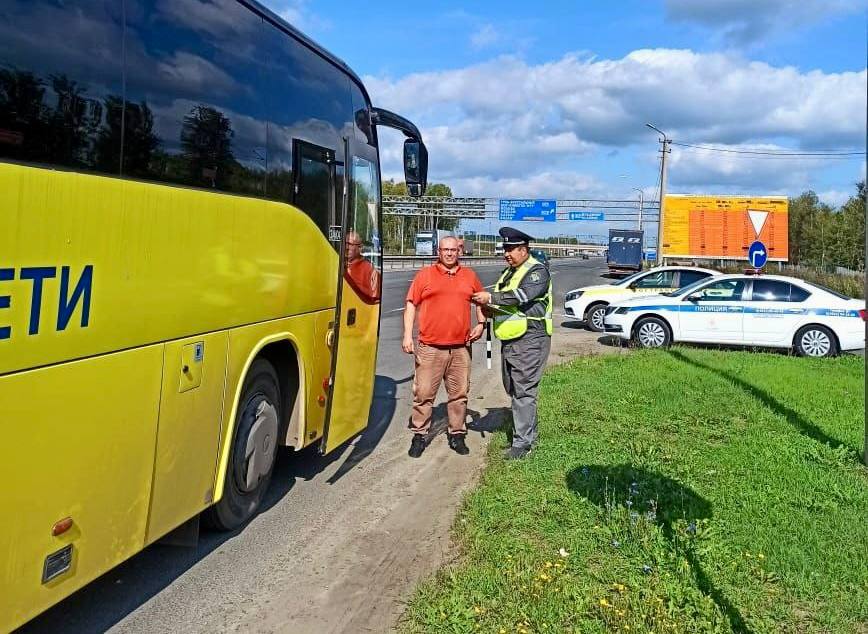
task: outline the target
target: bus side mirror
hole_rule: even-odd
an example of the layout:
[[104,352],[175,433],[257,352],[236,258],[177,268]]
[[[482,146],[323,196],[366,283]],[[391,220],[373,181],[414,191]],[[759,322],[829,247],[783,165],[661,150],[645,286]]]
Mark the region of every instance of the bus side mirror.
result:
[[406,139],[404,142],[404,164],[405,180],[409,195],[413,197],[420,197],[424,195],[427,187],[428,154],[426,147],[422,141],[415,139]]

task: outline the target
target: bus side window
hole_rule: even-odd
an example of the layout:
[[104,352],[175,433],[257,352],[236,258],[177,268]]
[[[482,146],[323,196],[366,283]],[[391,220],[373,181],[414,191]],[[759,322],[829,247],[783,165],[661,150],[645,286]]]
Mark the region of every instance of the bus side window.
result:
[[7,25],[0,46],[0,159],[55,166],[118,176],[121,168],[121,111],[123,107],[123,69],[122,65],[123,19],[117,3],[106,0],[81,0],[75,3],[74,10],[46,0],[16,0],[2,3],[2,15]]
[[352,159],[352,191],[348,219],[346,265],[346,279],[366,303],[375,303],[379,301],[381,290],[380,272],[381,264],[381,246],[379,234],[379,186],[375,163],[355,155]]
[[333,199],[332,193],[334,185],[332,173],[334,160],[331,150],[296,140],[294,152],[296,160],[295,174],[297,175],[294,191],[293,203],[312,219],[323,234],[328,238],[330,225],[334,224],[332,211]]

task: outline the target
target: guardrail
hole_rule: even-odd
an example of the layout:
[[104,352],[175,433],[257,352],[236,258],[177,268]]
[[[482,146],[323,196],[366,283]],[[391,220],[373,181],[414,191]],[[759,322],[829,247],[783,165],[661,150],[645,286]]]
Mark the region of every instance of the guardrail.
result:
[[[383,257],[384,269],[409,269],[420,268],[425,265],[434,263],[437,257],[431,256],[387,255]],[[503,256],[463,256],[460,261],[468,266],[490,264],[504,264]]]

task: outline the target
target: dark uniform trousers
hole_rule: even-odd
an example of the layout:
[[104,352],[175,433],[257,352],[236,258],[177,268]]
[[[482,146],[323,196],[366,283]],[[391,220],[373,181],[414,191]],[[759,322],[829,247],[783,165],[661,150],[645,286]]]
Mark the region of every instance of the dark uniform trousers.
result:
[[501,351],[503,384],[506,391],[512,398],[513,428],[514,428],[512,446],[521,449],[530,449],[535,445],[537,438],[537,402],[538,388],[549,354],[552,338],[545,333],[529,332],[520,338],[503,342]]

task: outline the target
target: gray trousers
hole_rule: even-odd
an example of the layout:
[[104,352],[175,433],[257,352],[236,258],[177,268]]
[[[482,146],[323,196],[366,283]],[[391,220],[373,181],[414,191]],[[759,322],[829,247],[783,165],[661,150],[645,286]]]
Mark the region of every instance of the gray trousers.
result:
[[503,386],[512,399],[513,429],[512,447],[530,449],[537,441],[537,407],[538,387],[550,351],[551,341],[550,336],[533,336],[503,342],[501,352]]

